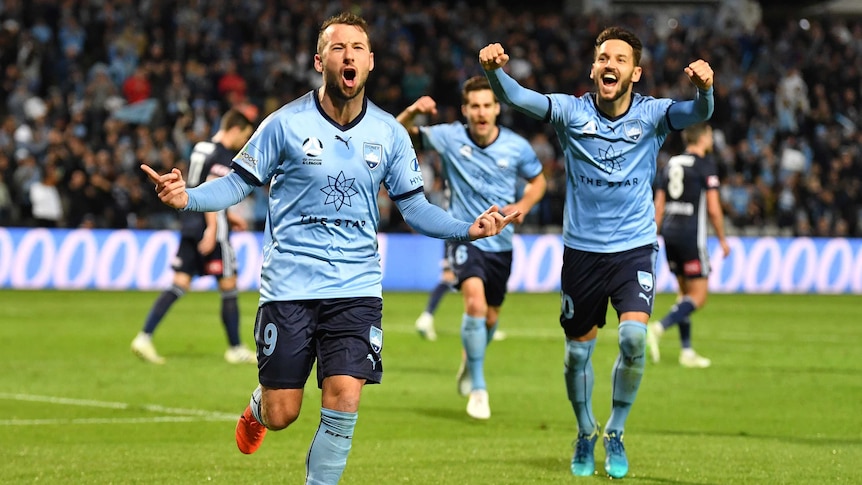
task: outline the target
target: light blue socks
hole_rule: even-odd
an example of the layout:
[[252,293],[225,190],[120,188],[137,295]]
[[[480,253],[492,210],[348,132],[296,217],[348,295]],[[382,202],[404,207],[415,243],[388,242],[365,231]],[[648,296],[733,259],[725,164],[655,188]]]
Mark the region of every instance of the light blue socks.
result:
[[566,339],[565,368],[565,377],[567,393],[577,420],[579,430],[579,434],[592,434],[598,427],[592,411],[591,401],[594,384],[594,372],[591,358],[594,350],[596,340],[584,341],[576,341]]
[[306,462],[306,485],[333,485],[338,483],[346,466],[358,413],[341,412],[321,407],[321,419],[319,427],[308,452]]
[[605,429],[623,431],[625,423],[638,391],[645,367],[646,325],[636,321],[622,321],[619,326],[619,347],[620,351],[612,371],[612,397],[613,401],[611,415]]
[[484,364],[485,350],[487,346],[489,337],[486,325],[486,319],[483,317],[474,317],[464,314],[462,320],[461,330],[462,344],[466,352],[468,368],[472,382],[472,390],[486,389],[486,385],[484,375]]

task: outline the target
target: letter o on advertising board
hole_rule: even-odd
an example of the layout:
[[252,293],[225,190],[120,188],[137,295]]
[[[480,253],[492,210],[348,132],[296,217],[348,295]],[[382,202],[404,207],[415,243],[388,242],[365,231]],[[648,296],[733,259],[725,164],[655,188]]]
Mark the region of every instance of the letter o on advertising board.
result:
[[[12,264],[12,273],[11,278],[13,287],[22,288],[50,288],[51,269],[54,265],[55,245],[51,232],[46,229],[34,229],[26,232],[19,243],[17,254]],[[36,272],[32,276],[28,274],[28,267],[35,261]]]
[[[53,282],[55,287],[61,289],[78,289],[85,288],[91,283],[98,255],[97,245],[93,231],[74,230],[69,232],[61,241],[53,274]],[[72,276],[73,271],[78,273]]]
[[[127,289],[132,288],[132,282],[135,276],[136,264],[138,257],[138,245],[133,232],[128,230],[120,230],[109,233],[102,248],[98,263],[95,284],[98,289]],[[117,260],[118,255],[122,255],[122,259]]]
[[745,266],[744,291],[755,293],[766,293],[774,291],[777,286],[778,279],[781,274],[779,270],[781,263],[781,249],[776,239],[771,237],[755,239],[748,256],[748,262]]
[[[838,293],[850,291],[850,282],[852,277],[853,259],[853,251],[849,243],[846,239],[829,239],[820,251],[820,260],[817,266],[816,290],[820,293]],[[833,268],[837,271],[833,280],[832,275]]]
[[[785,253],[785,259],[782,266],[779,291],[782,293],[803,293],[811,290],[816,276],[816,268],[818,259],[817,248],[811,238],[802,238],[791,239],[788,247]],[[800,261],[803,265],[801,269],[797,270]],[[799,276],[799,281],[795,281],[797,273]]]

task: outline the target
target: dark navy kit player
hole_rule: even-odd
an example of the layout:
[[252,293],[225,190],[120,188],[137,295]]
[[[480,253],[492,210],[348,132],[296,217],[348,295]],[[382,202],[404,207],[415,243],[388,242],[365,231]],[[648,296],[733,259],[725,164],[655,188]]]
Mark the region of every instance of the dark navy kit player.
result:
[[[245,220],[226,210],[204,213],[180,212],[180,243],[172,265],[174,274],[172,286],[160,294],[147,315],[142,328],[131,344],[132,352],[146,362],[162,364],[165,360],[156,350],[152,340],[153,334],[173,304],[189,291],[193,277],[210,275],[216,277],[221,299],[221,317],[228,341],[228,347],[223,356],[228,363],[256,363],[255,353],[242,344],[239,331],[239,319],[236,258],[229,241],[230,229],[245,230],[246,224]],[[222,116],[218,129],[210,141],[202,141],[195,144],[189,158],[188,180],[187,185],[192,188],[206,181],[224,176],[229,172],[232,159],[248,140],[254,129],[253,122],[237,109],[230,109]]]
[[662,320],[648,324],[647,341],[652,360],[658,363],[660,359],[659,341],[666,329],[678,324],[681,346],[681,350],[678,361],[682,366],[690,368],[705,368],[711,366],[711,360],[695,352],[691,343],[691,314],[705,306],[707,298],[710,267],[707,243],[707,224],[711,224],[725,257],[731,252],[725,236],[722,211],[719,193],[719,178],[716,164],[710,156],[714,145],[712,128],[707,123],[697,123],[686,128],[682,133],[686,152],[670,158],[660,177],[655,193],[656,223],[664,242],[669,269],[676,277],[678,285],[678,299]]
[[469,222],[458,220],[427,201],[423,191],[424,182],[407,131],[391,116],[367,99],[364,87],[375,62],[366,21],[353,13],[343,13],[325,20],[319,31],[314,67],[322,76],[322,86],[289,103],[267,117],[233,161],[233,172],[188,191],[178,170],[160,175],[143,164],[163,203],[182,210],[210,211],[228,207],[242,199],[258,186],[269,184],[268,215],[265,228],[259,309],[255,325],[259,382],[235,429],[236,446],[245,454],[256,452],[268,431],[285,429],[299,417],[305,384],[316,362],[318,385],[321,389],[320,423],[306,456],[306,484],[335,484],[341,479],[351,446],[363,385],[381,382],[383,373],[382,272],[377,243],[379,217],[378,196],[382,184],[408,224],[420,233],[442,239],[473,240],[498,234],[519,212],[504,217],[494,205]]

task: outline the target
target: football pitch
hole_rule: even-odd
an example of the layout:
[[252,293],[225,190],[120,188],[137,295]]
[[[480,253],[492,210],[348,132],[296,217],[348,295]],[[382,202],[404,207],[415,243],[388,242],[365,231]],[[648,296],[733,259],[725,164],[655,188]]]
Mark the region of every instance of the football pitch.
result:
[[[226,343],[219,317],[218,293],[193,292],[175,304],[155,336],[155,344],[168,361],[163,366],[146,365],[131,354],[128,348],[157,292],[117,292],[13,291],[0,291],[0,483],[127,484],[303,484],[305,453],[319,421],[319,394],[312,376],[299,420],[287,430],[269,434],[259,452],[249,456],[238,453],[233,436],[235,423],[256,383],[256,367],[229,365],[222,358]],[[714,361],[711,369],[682,369],[676,362],[679,346],[676,329],[667,332],[662,340],[663,362],[648,366],[624,436],[631,469],[625,482],[649,484],[862,484],[862,331],[859,296],[793,295],[712,295],[707,308],[693,316],[694,348]],[[590,478],[571,477],[569,466],[576,426],[563,381],[563,339],[558,323],[558,294],[510,294],[499,326],[509,337],[489,346],[486,369],[493,418],[486,422],[472,421],[465,413],[466,399],[457,395],[454,377],[460,358],[460,294],[448,294],[437,313],[438,342],[422,341],[412,327],[426,301],[425,293],[390,293],[384,298],[384,384],[365,388],[349,461],[341,484],[430,484],[434,485],[584,483],[605,482],[602,445],[596,446],[597,474]],[[604,424],[610,409],[610,370],[617,353],[616,326],[613,322],[600,332],[594,360],[596,378],[593,402],[597,419]],[[240,302],[243,339],[250,344],[258,294],[243,293]],[[663,315],[675,296],[657,295],[656,315]]]

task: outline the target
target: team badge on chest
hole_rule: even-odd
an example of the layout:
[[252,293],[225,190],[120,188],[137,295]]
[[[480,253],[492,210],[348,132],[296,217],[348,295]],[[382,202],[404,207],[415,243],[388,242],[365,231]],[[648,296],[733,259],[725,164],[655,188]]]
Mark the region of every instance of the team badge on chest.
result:
[[381,162],[382,158],[382,145],[374,143],[367,143],[363,143],[363,157],[370,170],[373,170],[377,168]]

